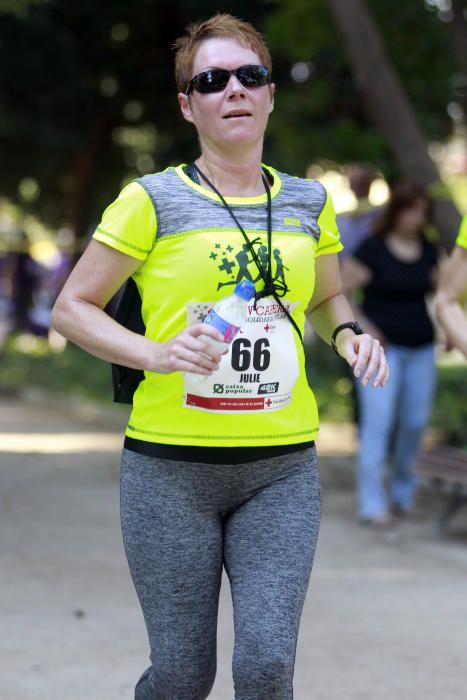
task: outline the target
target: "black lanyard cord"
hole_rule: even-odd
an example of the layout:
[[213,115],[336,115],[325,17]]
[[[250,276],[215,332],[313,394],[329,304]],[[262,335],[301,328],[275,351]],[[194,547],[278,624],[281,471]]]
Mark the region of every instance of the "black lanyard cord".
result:
[[261,299],[268,296],[272,296],[278,304],[296,331],[303,344],[303,338],[301,332],[297,324],[289,312],[283,304],[280,298],[285,296],[289,290],[285,283],[273,280],[272,275],[272,261],[271,257],[272,249],[272,205],[270,187],[264,174],[262,174],[262,179],[267,195],[267,239],[268,265],[266,271],[264,268],[254,248],[254,244],[259,243],[260,237],[250,241],[244,229],[235,215],[232,209],[223,196],[197,165],[193,163],[194,168],[197,172],[220,199],[222,203],[227,210],[242,234],[250,252],[253,260],[264,283],[264,289],[255,293],[254,307],[256,311],[257,302]]

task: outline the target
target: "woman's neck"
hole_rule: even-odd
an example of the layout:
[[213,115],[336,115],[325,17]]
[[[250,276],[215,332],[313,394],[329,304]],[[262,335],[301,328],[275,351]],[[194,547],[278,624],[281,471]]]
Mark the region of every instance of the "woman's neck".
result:
[[407,262],[417,261],[421,254],[423,246],[421,237],[418,233],[411,235],[412,234],[407,235],[406,233],[395,230],[387,234],[385,238],[386,244],[395,257]]
[[396,229],[394,229],[388,232],[387,237],[388,238],[398,241],[401,244],[405,244],[409,247],[420,245],[422,238],[418,231],[407,231]]
[[204,152],[195,162],[201,171],[224,196],[255,196],[263,194],[265,190],[262,177],[262,169],[260,161],[256,156],[248,160],[236,161],[216,154]]

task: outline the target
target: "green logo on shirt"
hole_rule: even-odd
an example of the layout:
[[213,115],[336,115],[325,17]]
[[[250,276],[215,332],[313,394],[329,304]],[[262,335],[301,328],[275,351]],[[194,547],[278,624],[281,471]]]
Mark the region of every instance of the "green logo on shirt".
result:
[[[216,243],[208,258],[215,262],[221,274],[221,281],[218,282],[217,289],[218,290],[226,286],[235,286],[243,280],[249,280],[255,284],[260,281],[262,277],[252,256],[247,244],[243,244],[240,250],[236,252],[232,245],[227,245],[223,250],[221,244]],[[284,264],[282,258],[280,248],[273,248],[271,257],[273,280],[281,283],[286,287],[285,272],[288,268]],[[268,265],[268,251],[266,245],[262,244],[256,251],[257,257],[262,269],[266,272]]]

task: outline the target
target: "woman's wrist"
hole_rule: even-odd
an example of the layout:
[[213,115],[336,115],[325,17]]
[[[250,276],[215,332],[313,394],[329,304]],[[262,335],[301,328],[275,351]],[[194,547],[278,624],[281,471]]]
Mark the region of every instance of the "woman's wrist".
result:
[[336,326],[331,337],[331,345],[334,351],[340,356],[342,356],[339,349],[348,339],[355,335],[362,335],[363,331],[357,321],[348,321]]
[[138,368],[147,371],[155,373],[159,373],[161,369],[160,362],[160,349],[162,344],[149,339],[143,336],[142,341],[141,354],[137,363],[142,365]]

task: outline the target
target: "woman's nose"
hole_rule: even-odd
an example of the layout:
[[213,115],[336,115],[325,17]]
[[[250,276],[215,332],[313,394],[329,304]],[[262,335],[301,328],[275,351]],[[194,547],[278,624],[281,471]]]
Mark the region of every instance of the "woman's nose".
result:
[[244,94],[245,90],[244,86],[242,84],[235,74],[231,73],[228,83],[226,87],[227,92],[227,96],[238,94]]

